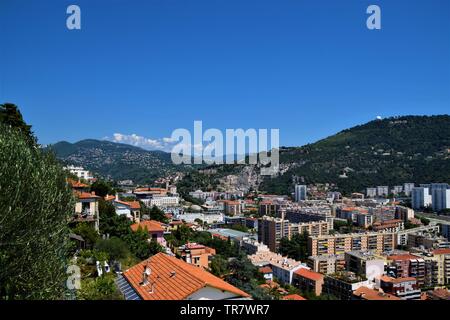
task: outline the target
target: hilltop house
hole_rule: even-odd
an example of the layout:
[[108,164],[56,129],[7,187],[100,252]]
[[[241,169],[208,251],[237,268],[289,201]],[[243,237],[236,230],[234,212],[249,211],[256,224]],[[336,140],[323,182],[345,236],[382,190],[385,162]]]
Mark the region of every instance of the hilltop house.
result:
[[153,220],[145,220],[147,221],[142,221],[138,223],[131,225],[131,229],[134,231],[137,231],[139,227],[145,230],[149,233],[149,238],[156,241],[163,246],[167,245],[166,241],[163,236],[164,234],[164,229],[161,223],[157,221]]

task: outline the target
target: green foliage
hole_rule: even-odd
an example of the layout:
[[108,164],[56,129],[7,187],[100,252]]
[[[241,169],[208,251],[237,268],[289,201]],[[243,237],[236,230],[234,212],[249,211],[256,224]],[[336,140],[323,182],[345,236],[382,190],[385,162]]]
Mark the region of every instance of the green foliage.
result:
[[23,118],[21,113],[18,109],[16,105],[10,103],[0,104],[0,124],[4,124],[13,128],[17,130],[23,134],[27,142],[31,145],[35,145],[38,141],[31,130],[31,126],[26,124]]
[[81,281],[81,288],[77,294],[77,298],[81,300],[123,300],[123,296],[117,288],[114,282],[114,276],[111,274],[107,274],[100,277],[94,278],[87,278]]
[[286,238],[282,238],[280,242],[280,246],[279,250],[282,255],[286,255],[290,258],[294,259],[298,261],[305,261],[308,257],[308,246],[307,248],[308,240],[308,233],[304,233],[300,234],[296,234],[292,236],[291,241]]
[[74,229],[72,229],[72,232],[76,234],[81,236],[85,240],[85,244],[87,248],[92,248],[99,238],[99,236],[97,232],[94,227],[90,224],[86,223],[78,223]]
[[228,272],[228,261],[218,254],[217,254],[212,257],[210,264],[210,269],[211,273],[219,277],[221,277],[227,274]]
[[95,192],[95,194],[99,196],[104,198],[106,195],[110,195],[115,194],[115,192],[111,185],[107,182],[103,180],[97,180],[91,185],[90,190],[91,192]]
[[22,133],[11,127],[0,124],[0,262],[0,299],[60,299],[64,297],[66,273],[67,257],[69,246],[69,230],[67,222],[73,211],[74,201],[72,193],[66,183],[66,177],[62,168],[51,154],[43,152],[36,146],[30,144],[30,140]]
[[111,237],[115,236],[123,239],[131,233],[131,224],[130,220],[123,215],[116,215],[115,208],[112,203],[100,199],[99,204],[99,228],[101,234],[107,234]]
[[95,247],[95,251],[103,252],[108,254],[110,260],[117,260],[117,261],[128,258],[130,254],[130,252],[126,243],[117,237],[113,237],[109,239],[102,239],[96,242]]
[[152,220],[161,221],[159,222],[168,223],[169,221],[167,217],[166,218],[164,211],[163,211],[156,206],[154,206],[150,209],[149,213],[151,221]]
[[[260,188],[270,193],[287,194],[293,191],[293,176],[303,177],[305,183],[334,183],[345,195],[357,191],[363,191],[366,186],[387,185],[397,185],[405,182],[426,183],[434,181],[450,181],[450,163],[448,159],[448,149],[450,145],[450,116],[405,116],[373,121],[366,124],[354,127],[322,140],[299,148],[283,148],[280,152],[280,164],[297,164],[291,169],[277,177],[266,178]],[[352,168],[346,179],[338,178],[346,167]]]

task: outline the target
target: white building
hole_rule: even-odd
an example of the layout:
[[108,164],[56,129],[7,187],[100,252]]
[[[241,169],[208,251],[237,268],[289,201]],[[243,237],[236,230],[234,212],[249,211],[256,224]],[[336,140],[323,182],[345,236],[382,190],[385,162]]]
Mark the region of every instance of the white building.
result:
[[387,186],[377,186],[377,194],[379,197],[383,197],[388,195],[389,193],[389,187]]
[[270,252],[261,252],[253,255],[247,256],[253,265],[260,267],[265,266],[271,266],[273,273],[273,277],[280,281],[282,283],[292,284],[293,275],[296,270],[303,268],[310,269],[299,261],[282,256],[273,252],[269,251]]
[[429,193],[429,188],[425,187],[414,187],[412,190],[411,194],[412,200],[412,208],[417,210],[418,209],[429,207],[431,205],[432,201],[431,195]]
[[298,202],[305,200],[307,200],[307,186],[305,185],[295,185],[295,201]]
[[434,211],[438,212],[444,209],[450,209],[450,189],[448,188],[448,184],[433,184],[431,185],[432,195],[432,207]]
[[155,206],[160,207],[164,207],[177,206],[179,203],[179,197],[175,196],[155,196],[155,194],[152,198],[144,199],[142,199],[142,201],[146,206],[151,207]]
[[410,196],[413,188],[415,187],[414,183],[404,183],[403,190],[406,196]]
[[91,172],[87,170],[86,171],[83,167],[79,167],[70,165],[71,166],[64,167],[64,169],[69,170],[71,173],[76,175],[79,179],[90,180],[94,179]]
[[377,193],[377,189],[375,188],[366,188],[366,195],[368,198],[372,198],[376,197]]
[[176,219],[185,221],[187,223],[191,223],[195,222],[196,219],[199,219],[209,224],[215,223],[224,222],[224,214],[222,213],[185,213],[183,214],[174,215]]

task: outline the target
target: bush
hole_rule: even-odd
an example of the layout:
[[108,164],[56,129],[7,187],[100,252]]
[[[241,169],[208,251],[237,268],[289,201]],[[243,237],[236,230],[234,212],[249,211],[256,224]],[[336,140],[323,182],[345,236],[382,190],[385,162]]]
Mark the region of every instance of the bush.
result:
[[69,246],[69,230],[67,222],[74,209],[74,201],[72,193],[66,182],[66,177],[62,168],[51,154],[43,152],[38,146],[30,143],[29,137],[10,126],[0,123],[0,274],[0,299],[60,299],[64,298],[66,274],[67,258]]

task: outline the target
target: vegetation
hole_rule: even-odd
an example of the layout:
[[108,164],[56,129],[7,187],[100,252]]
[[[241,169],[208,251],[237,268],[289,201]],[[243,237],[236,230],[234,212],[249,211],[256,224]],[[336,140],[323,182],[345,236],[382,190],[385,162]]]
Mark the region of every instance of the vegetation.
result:
[[298,261],[305,261],[308,257],[308,246],[307,248],[308,240],[308,236],[309,236],[307,232],[300,234],[296,234],[292,236],[291,240],[285,237],[281,239],[280,244],[279,250],[280,254],[285,255],[289,257]]
[[52,155],[41,150],[35,143],[36,139],[31,134],[30,127],[24,123],[20,113],[15,106],[8,104],[1,106],[0,119],[0,279],[0,299],[63,299],[65,292],[65,283],[69,249],[69,231],[67,221],[73,210],[74,202],[71,190],[67,186],[65,172]]

